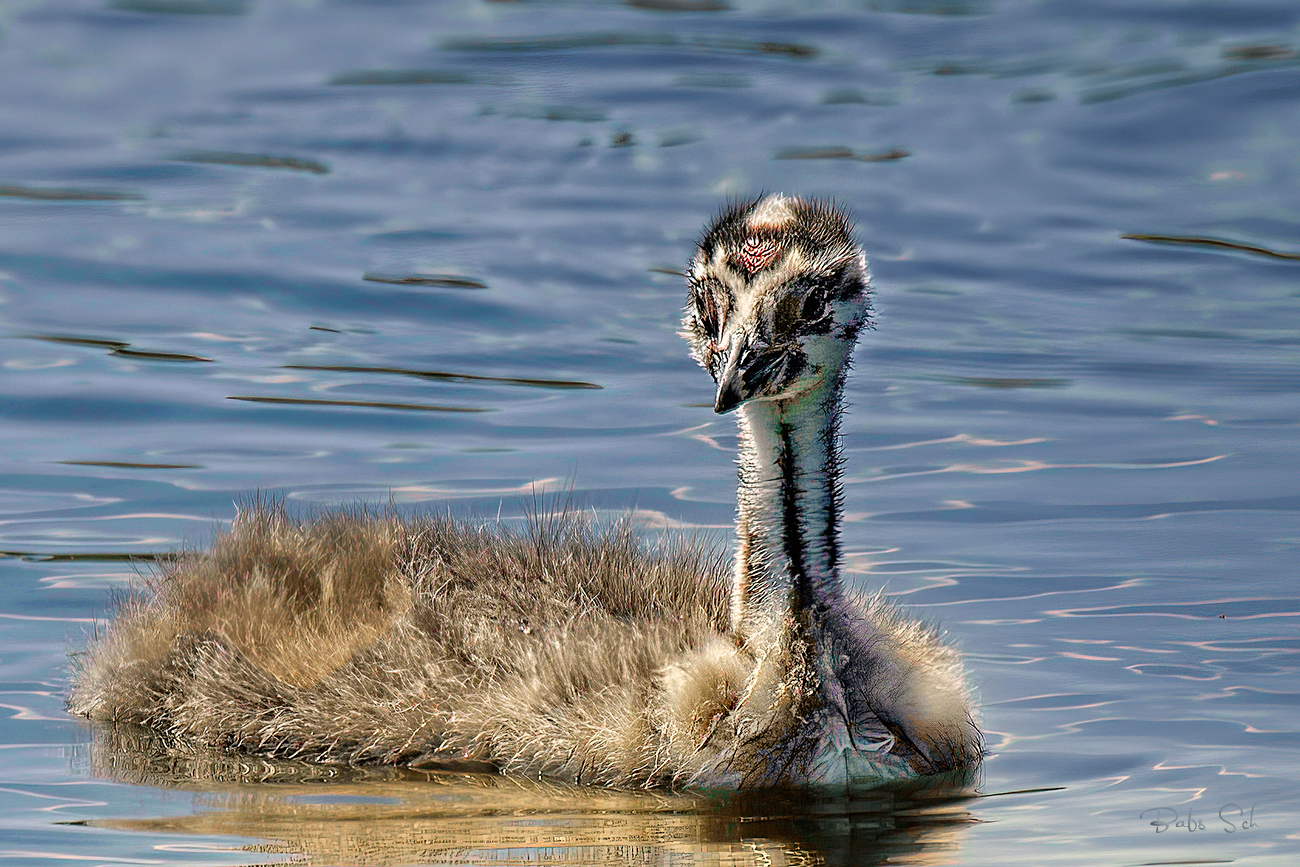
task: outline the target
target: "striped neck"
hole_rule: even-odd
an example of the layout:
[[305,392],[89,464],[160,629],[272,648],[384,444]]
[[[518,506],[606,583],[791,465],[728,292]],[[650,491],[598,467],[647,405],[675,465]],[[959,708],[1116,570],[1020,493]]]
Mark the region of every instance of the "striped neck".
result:
[[739,441],[738,542],[732,597],[732,629],[738,637],[746,638],[768,626],[778,626],[789,617],[827,609],[839,593],[839,520],[841,507],[839,442],[840,400],[844,377],[843,372],[793,399],[782,401],[751,401],[738,408]]

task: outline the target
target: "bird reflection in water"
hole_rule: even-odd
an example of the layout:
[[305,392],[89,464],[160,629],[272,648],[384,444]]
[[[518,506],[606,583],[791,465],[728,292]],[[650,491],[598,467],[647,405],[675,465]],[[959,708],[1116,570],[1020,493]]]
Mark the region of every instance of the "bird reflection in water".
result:
[[387,865],[431,862],[481,865],[554,864],[795,865],[950,864],[974,818],[967,808],[975,785],[971,774],[934,777],[836,796],[800,790],[711,793],[605,789],[465,771],[368,768],[283,761],[189,748],[144,729],[128,726],[97,726],[87,752],[79,756],[93,776],[138,785],[194,791],[194,811],[188,815],[94,819],[76,824],[137,833],[255,838],[242,850],[290,858],[293,863]]

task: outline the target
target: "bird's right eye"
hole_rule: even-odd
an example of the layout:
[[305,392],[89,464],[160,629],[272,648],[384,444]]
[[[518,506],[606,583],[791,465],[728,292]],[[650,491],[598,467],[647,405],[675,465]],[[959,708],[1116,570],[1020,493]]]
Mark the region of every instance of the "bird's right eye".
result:
[[722,324],[721,319],[722,314],[714,287],[710,285],[708,281],[701,281],[693,285],[694,303],[700,322],[708,337],[716,341],[720,334]]

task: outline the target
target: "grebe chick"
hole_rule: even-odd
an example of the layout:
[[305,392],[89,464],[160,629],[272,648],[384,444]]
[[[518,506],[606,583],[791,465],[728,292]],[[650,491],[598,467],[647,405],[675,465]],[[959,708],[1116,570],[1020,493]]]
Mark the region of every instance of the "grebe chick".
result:
[[871,325],[869,274],[845,213],[826,203],[774,195],[729,206],[702,236],[687,274],[690,291],[682,328],[693,355],[717,383],[715,412],[737,411],[740,441],[736,555],[729,580],[720,564],[689,543],[651,549],[620,526],[601,530],[568,515],[537,518],[525,533],[431,517],[411,520],[342,513],[299,524],[274,507],[248,510],[205,553],[189,553],[163,568],[78,660],[69,709],[99,721],[142,724],[182,744],[326,762],[380,762],[481,769],[604,785],[745,788],[803,785],[863,785],[976,767],[983,754],[959,656],[926,627],[874,596],[855,594],[841,583],[839,544],[842,392],[857,334]]

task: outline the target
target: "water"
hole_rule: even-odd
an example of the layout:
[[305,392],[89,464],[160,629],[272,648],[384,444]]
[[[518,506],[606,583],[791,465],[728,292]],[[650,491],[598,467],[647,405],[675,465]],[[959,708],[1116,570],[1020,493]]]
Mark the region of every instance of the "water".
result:
[[[1290,864],[1300,851],[1296,566],[1300,552],[1300,260],[1300,12],[1290,3],[771,2],[284,2],[280,0],[28,0],[0,5],[0,437],[0,858],[6,863],[229,864],[291,859],[322,863],[631,863]],[[676,337],[682,268],[699,229],[726,198],[768,191],[835,197],[853,209],[876,276],[879,330],[864,336],[850,390],[846,541],[854,581],[886,590],[944,626],[968,655],[992,749],[977,798],[887,792],[846,802],[611,793],[464,775],[334,772],[253,762],[157,767],[146,744],[118,744],[64,714],[68,658],[149,555],[204,541],[254,491],[272,492],[298,510],[361,502],[515,517],[540,485],[593,509],[724,538],[733,512],[732,420],[712,415],[710,384]],[[1126,239],[1124,233],[1221,240],[1241,246]]]

